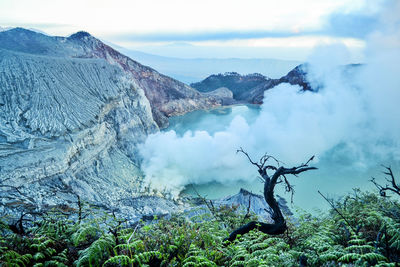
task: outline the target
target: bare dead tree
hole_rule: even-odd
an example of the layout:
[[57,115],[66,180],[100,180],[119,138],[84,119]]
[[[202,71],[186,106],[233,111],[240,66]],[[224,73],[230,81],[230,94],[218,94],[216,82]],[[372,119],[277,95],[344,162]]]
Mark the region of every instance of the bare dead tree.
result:
[[390,167],[385,166],[381,165],[386,169],[383,173],[388,176],[390,177],[385,180],[390,184],[385,184],[387,185],[383,186],[377,183],[375,178],[373,176],[372,179],[370,181],[377,187],[379,191],[381,196],[386,197],[387,190],[394,193],[400,195],[400,185],[397,184],[393,173]]
[[[272,235],[282,234],[286,231],[287,227],[285,219],[275,198],[274,191],[276,185],[283,182],[285,185],[286,191],[291,193],[293,197],[294,189],[287,178],[287,175],[292,175],[296,176],[301,173],[307,171],[317,169],[316,167],[309,167],[308,164],[314,159],[313,155],[307,162],[295,167],[290,168],[286,168],[280,165],[281,162],[272,156],[266,154],[260,158],[258,162],[252,160],[248,153],[241,148],[236,153],[243,153],[253,165],[257,167],[262,180],[264,184],[264,197],[272,212],[271,217],[274,223],[268,223],[253,221],[233,231],[226,240],[232,241],[236,239],[237,235],[243,235],[254,229],[257,229],[262,232]],[[272,171],[272,176],[268,173]],[[270,164],[271,160],[274,164]]]

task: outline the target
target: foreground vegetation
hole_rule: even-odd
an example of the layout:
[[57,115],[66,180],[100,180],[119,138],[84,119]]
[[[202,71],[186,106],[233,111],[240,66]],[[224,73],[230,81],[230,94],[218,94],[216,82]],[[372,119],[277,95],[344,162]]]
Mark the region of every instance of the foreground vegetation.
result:
[[256,229],[245,235],[239,237],[233,242],[223,241],[233,229],[252,219],[248,214],[241,213],[237,207],[224,207],[189,219],[181,215],[176,215],[169,219],[155,219],[149,224],[141,223],[128,227],[124,221],[119,220],[112,215],[94,216],[91,210],[88,217],[73,221],[56,212],[47,214],[42,220],[36,222],[22,234],[16,234],[5,224],[1,224],[0,253],[0,266],[194,266],[352,266],[400,266],[400,206],[398,202],[374,193],[361,192],[357,189],[351,194],[334,202],[332,210],[323,215],[314,216],[306,213],[288,222],[288,229],[283,235],[271,236],[260,232]]

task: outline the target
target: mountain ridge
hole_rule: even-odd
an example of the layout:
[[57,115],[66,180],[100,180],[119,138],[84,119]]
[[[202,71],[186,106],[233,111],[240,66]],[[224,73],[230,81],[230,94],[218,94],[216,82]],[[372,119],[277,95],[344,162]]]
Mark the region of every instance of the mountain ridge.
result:
[[302,62],[298,61],[282,60],[270,58],[179,58],[162,56],[123,48],[117,48],[125,54],[165,74],[188,84],[196,82],[204,79],[210,75],[217,73],[232,71],[243,73],[262,72],[262,74],[273,78],[280,78]]
[[242,75],[236,72],[229,72],[222,74],[214,74],[199,82],[190,84],[194,88],[201,92],[210,94],[211,93],[219,88],[226,88],[232,91],[234,100],[242,103],[261,104],[264,97],[264,92],[282,83],[289,83],[293,85],[299,85],[302,89],[302,90],[317,91],[318,87],[314,86],[314,89],[307,79],[307,74],[308,64],[300,64],[279,79],[272,79],[261,74],[257,73]]
[[[50,56],[80,58],[100,58],[105,60],[112,64],[116,64],[120,66],[134,78],[140,87],[144,89],[145,93],[151,104],[154,118],[159,126],[163,128],[168,125],[168,116],[177,115],[201,108],[208,108],[220,105],[217,99],[203,95],[197,91],[183,83],[159,73],[150,67],[141,64],[120,53],[111,47],[102,42],[88,33],[83,31],[78,32],[67,37],[54,37],[21,28],[14,28],[0,33],[0,48],[21,52]],[[190,99],[195,99],[198,106],[194,105],[193,101],[187,101]]]

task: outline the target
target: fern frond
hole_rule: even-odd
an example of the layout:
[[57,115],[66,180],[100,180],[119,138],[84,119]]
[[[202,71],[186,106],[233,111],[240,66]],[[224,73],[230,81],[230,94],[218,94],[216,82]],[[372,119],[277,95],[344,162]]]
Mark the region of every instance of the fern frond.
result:
[[141,265],[147,263],[151,260],[157,259],[161,259],[162,258],[162,254],[158,251],[146,251],[148,252],[144,252],[134,255],[134,258],[132,259],[132,263]]
[[72,241],[75,246],[78,246],[83,244],[87,244],[93,241],[93,239],[95,239],[99,232],[99,229],[95,227],[92,225],[82,225],[72,236]]
[[380,261],[387,261],[387,258],[382,255],[377,253],[371,252],[372,253],[367,253],[361,256],[361,260],[362,259],[368,262],[374,262],[376,263]]
[[38,252],[34,254],[33,259],[36,261],[40,261],[46,258],[45,254],[41,252]]
[[0,256],[0,262],[6,263],[5,267],[6,266],[28,266],[28,262],[29,264],[33,256],[30,254],[26,254],[22,255],[13,250],[9,250]]
[[127,256],[125,255],[119,255],[117,256],[111,257],[111,258],[104,262],[103,267],[112,266],[116,266],[114,265],[121,266],[131,266],[133,261]]
[[343,262],[348,263],[353,262],[361,258],[360,254],[356,253],[349,253],[344,255],[338,259],[339,262]]
[[69,267],[63,263],[56,260],[49,260],[51,261],[46,261],[43,266],[46,267]]
[[135,240],[128,244],[120,244],[114,247],[113,250],[116,256],[117,255],[120,254],[117,252],[122,251],[128,251],[131,253],[137,253],[144,252],[144,245],[142,240]]
[[101,262],[105,259],[110,256],[112,250],[115,245],[115,241],[113,235],[104,235],[97,240],[92,243],[89,247],[84,250],[79,252],[79,258],[75,261],[76,267],[85,266],[99,266]]

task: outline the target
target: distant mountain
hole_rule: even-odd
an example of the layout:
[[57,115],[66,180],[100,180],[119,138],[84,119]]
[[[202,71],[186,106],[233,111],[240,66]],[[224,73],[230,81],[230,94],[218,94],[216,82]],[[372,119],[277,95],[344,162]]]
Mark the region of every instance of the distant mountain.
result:
[[[47,33],[41,30],[34,28],[26,28],[26,30],[27,30],[39,33],[46,35],[48,35]],[[11,26],[4,27],[0,26],[0,32],[3,31],[12,30],[10,29],[20,28],[18,27],[9,27]]]
[[239,100],[246,100],[241,98],[243,92],[260,85],[272,79],[257,73],[245,75],[241,75],[236,72],[228,72],[223,74],[212,75],[200,82],[191,84],[192,87],[195,88],[201,92],[209,92],[222,87],[228,88],[232,93],[234,99]]
[[166,125],[168,116],[185,113],[192,110],[220,105],[221,100],[214,96],[203,94],[183,83],[166,76],[127,57],[85,32],[79,32],[67,37],[55,37],[20,28],[15,28],[0,32],[0,199],[0,212],[10,214],[10,210],[27,209],[31,211],[63,207],[76,207],[77,195],[82,199],[133,217],[136,213],[134,206],[124,205],[122,199],[129,198],[138,193],[141,187],[141,176],[137,154],[137,144],[143,142],[148,134],[155,132]]
[[[293,85],[300,85],[305,90],[313,90],[313,89],[306,77],[308,65],[306,63],[301,65],[297,66],[284,76],[278,79],[272,79],[256,73],[247,75],[241,75],[235,72],[231,72],[223,74],[212,75],[200,82],[192,83],[191,86],[202,92],[210,93],[220,87],[226,88],[232,91],[234,100],[244,103],[261,104],[264,96],[264,91],[272,88],[281,83],[289,83]],[[313,88],[317,90],[319,88]]]
[[4,27],[0,26],[0,32],[12,29],[12,27]]
[[208,76],[216,73],[235,72],[242,74],[253,73],[260,73],[263,75],[273,78],[280,78],[302,62],[295,61],[272,59],[263,59],[265,58],[255,59],[229,58],[220,59],[216,58],[200,58],[188,59],[159,56],[132,50],[124,49],[118,49],[132,58],[161,72],[169,76],[186,83],[193,83],[204,79]]

